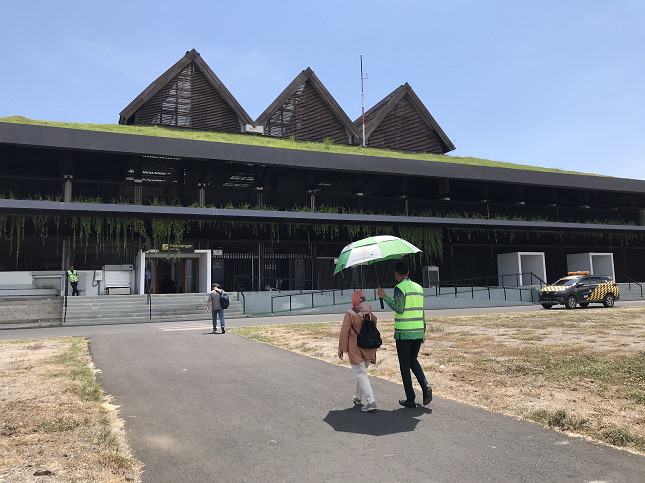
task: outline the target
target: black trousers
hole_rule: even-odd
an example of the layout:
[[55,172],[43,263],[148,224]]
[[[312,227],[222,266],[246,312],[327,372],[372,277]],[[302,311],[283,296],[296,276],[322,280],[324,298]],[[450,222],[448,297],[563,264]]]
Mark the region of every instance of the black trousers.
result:
[[76,295],[80,295],[80,293],[77,287],[78,283],[79,282],[70,282],[70,283],[72,290],[72,296]]
[[416,339],[412,340],[396,340],[396,345],[402,380],[404,387],[407,401],[415,401],[415,393],[412,385],[411,372],[413,372],[424,392],[428,389],[428,384],[423,371],[417,359],[420,348],[423,341],[422,339]]

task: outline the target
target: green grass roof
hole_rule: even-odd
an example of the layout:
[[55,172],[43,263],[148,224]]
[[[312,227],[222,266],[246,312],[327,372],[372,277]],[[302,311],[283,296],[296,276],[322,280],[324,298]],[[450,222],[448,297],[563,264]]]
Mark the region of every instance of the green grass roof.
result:
[[256,135],[234,134],[191,130],[153,126],[59,122],[34,120],[20,116],[0,117],[0,122],[35,125],[63,128],[116,133],[174,138],[215,142],[271,147],[309,151],[327,152],[343,154],[374,156],[392,158],[422,160],[479,166],[497,167],[535,171],[577,174],[588,174],[579,172],[517,164],[470,157],[462,157],[422,153],[418,154],[391,150],[313,142],[306,142],[260,136]]

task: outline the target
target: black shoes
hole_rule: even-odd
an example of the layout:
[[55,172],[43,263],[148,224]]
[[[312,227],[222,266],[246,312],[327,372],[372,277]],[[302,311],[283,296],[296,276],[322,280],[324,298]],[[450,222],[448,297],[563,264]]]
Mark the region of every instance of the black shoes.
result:
[[399,404],[405,407],[412,408],[416,408],[416,403],[413,401],[409,401],[405,399],[401,399],[400,401],[399,399]]
[[[427,390],[423,392],[423,405],[425,406],[429,404],[432,400],[432,389],[429,385],[427,389]],[[400,401],[399,399],[399,404],[405,407],[411,408],[415,408],[417,406],[415,402],[416,401],[409,401],[406,399],[401,399]]]
[[225,328],[223,326],[222,328],[222,334],[226,333],[225,332]]
[[429,404],[432,400],[432,389],[429,385],[426,391],[423,391],[423,405],[425,406]]

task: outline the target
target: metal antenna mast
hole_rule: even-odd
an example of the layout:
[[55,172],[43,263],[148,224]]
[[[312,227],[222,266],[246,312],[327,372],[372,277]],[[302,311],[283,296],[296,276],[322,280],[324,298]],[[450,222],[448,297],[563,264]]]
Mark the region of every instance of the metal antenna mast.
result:
[[365,133],[365,120],[364,101],[364,97],[363,80],[367,78],[367,72],[363,77],[363,71],[362,54],[360,54],[361,72],[361,91],[362,113],[362,144],[364,148],[366,146]]

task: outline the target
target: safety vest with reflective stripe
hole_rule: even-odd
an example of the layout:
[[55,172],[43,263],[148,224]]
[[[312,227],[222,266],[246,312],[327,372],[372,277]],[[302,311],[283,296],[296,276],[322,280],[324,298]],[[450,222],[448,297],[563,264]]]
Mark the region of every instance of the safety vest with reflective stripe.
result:
[[73,272],[70,270],[67,271],[68,276],[68,280],[71,282],[77,282],[78,280],[78,278],[76,270],[73,271]]
[[395,313],[395,322],[394,327],[395,329],[394,338],[400,340],[406,340],[423,339],[425,336],[425,322],[423,306],[424,305],[423,290],[421,286],[408,279],[403,279],[397,286],[401,291],[405,297],[405,305],[403,314]]

